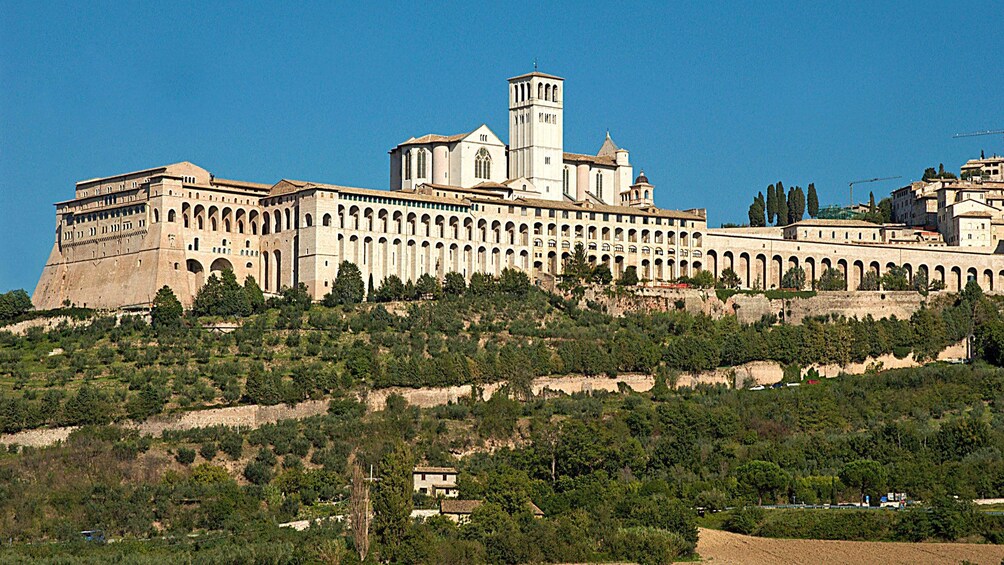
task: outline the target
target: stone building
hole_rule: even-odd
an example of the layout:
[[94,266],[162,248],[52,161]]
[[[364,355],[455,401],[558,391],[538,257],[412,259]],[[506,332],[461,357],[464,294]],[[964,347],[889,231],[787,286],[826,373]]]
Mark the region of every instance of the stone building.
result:
[[99,308],[146,307],[161,287],[167,284],[187,306],[210,274],[231,268],[240,282],[252,275],[268,294],[302,283],[315,300],[326,295],[342,261],[349,260],[377,284],[391,274],[408,281],[426,274],[442,278],[447,272],[497,274],[507,267],[522,270],[538,283],[552,283],[576,245],[582,244],[590,261],[606,264],[616,278],[633,266],[643,280],[668,281],[709,269],[717,277],[725,267],[737,271],[744,287],[775,288],[789,266],[804,266],[811,281],[828,265],[843,270],[853,290],[867,269],[880,272],[892,265],[905,265],[911,274],[923,271],[955,290],[971,277],[993,292],[1004,277],[1004,260],[995,252],[1003,223],[1004,184],[943,185],[935,190],[937,228],[955,248],[935,247],[927,203],[918,217],[911,199],[931,192],[926,185],[901,195],[902,210],[910,209],[911,220],[898,219],[902,226],[856,226],[853,231],[806,221],[785,231],[780,228],[708,230],[705,209],[670,210],[654,207],[655,187],[644,173],[635,176],[628,151],[606,136],[595,155],[565,152],[563,130],[564,80],[535,71],[508,80],[509,142],[506,146],[485,124],[464,134],[414,136],[390,150],[390,191],[284,179],[272,185],[221,179],[193,163],[185,162],[77,182],[74,198],[57,204],[53,247],[32,299],[37,308],[54,308],[66,303]]

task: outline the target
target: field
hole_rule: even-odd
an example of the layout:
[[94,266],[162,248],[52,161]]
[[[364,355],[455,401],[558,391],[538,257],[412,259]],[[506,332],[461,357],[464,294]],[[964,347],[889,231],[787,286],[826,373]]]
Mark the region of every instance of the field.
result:
[[705,563],[742,563],[752,565],[797,564],[920,564],[970,563],[998,565],[1004,559],[1004,545],[949,543],[858,542],[846,541],[783,539],[763,538],[701,528],[696,551]]

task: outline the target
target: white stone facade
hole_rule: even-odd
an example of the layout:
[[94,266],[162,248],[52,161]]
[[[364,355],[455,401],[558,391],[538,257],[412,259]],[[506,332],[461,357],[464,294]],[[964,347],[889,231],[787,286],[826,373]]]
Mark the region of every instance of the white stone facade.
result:
[[[535,72],[509,80],[510,140],[508,148],[486,125],[456,136],[429,135],[409,139],[390,151],[390,190],[374,190],[284,179],[272,185],[217,179],[205,169],[186,162],[77,183],[74,200],[58,203],[53,248],[32,299],[37,308],[54,308],[66,303],[103,309],[149,305],[158,289],[166,284],[188,305],[210,272],[232,269],[240,282],[251,274],[269,294],[302,283],[315,300],[326,295],[342,261],[351,261],[376,285],[391,274],[408,281],[426,274],[442,278],[447,272],[499,274],[505,268],[520,269],[540,284],[553,281],[577,244],[582,244],[590,261],[608,265],[615,278],[633,265],[642,279],[669,281],[707,269],[717,277],[725,267],[736,270],[744,287],[777,288],[784,270],[793,265],[804,266],[811,281],[828,265],[843,270],[854,289],[867,268],[881,273],[891,265],[905,265],[911,274],[924,270],[954,290],[973,277],[988,291],[996,291],[1004,275],[1004,256],[994,253],[1003,228],[1004,186],[938,187],[938,229],[972,245],[936,249],[922,230],[907,234],[906,226],[857,226],[843,238],[807,224],[793,227],[788,238],[781,228],[708,231],[705,210],[668,211],[654,207],[654,187],[643,173],[634,178],[628,151],[617,146],[608,134],[596,155],[566,153],[563,148],[563,79]],[[927,189],[903,193],[903,202]]]

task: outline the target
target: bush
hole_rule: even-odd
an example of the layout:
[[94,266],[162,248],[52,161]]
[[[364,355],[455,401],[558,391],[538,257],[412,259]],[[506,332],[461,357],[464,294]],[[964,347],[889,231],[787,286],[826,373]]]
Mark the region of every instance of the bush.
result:
[[737,509],[733,510],[723,524],[724,529],[731,532],[750,535],[757,531],[765,516],[765,509],[758,507],[750,507],[744,506]]
[[609,542],[609,552],[614,559],[634,561],[642,565],[661,565],[673,563],[680,558],[689,556],[693,553],[694,545],[688,542],[679,534],[654,528],[638,527],[623,529],[616,533]]
[[194,450],[186,447],[181,447],[176,451],[175,459],[180,463],[184,465],[189,465],[194,462],[196,454]]
[[199,453],[205,460],[209,461],[213,460],[216,455],[217,451],[216,443],[208,442],[203,444],[200,448]]

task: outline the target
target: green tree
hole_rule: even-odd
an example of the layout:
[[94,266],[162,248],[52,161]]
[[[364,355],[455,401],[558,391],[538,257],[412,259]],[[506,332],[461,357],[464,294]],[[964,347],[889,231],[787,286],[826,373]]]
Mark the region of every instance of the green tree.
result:
[[254,278],[250,274],[246,276],[243,287],[247,302],[250,308],[250,313],[262,313],[265,309],[265,300],[262,290]]
[[578,286],[582,283],[590,280],[593,270],[593,266],[589,263],[584,244],[580,243],[576,243],[570,255],[563,265],[563,269],[561,277],[566,289],[572,289]]
[[811,218],[816,218],[819,210],[819,203],[818,196],[813,182],[808,184],[807,207],[808,213]]
[[787,202],[788,210],[788,222],[789,224],[801,221],[804,215],[805,207],[805,198],[803,190],[800,186],[790,189]]
[[842,271],[831,267],[824,270],[820,277],[818,286],[819,290],[828,291],[842,291],[847,289],[846,281]]
[[879,290],[880,280],[876,272],[872,270],[867,270],[859,283],[858,290],[871,291]]
[[753,460],[737,468],[736,477],[738,483],[756,494],[759,505],[763,505],[764,495],[770,496],[772,501],[776,499],[776,493],[788,483],[788,474],[775,463],[761,460]]
[[470,282],[468,286],[468,292],[475,296],[487,296],[491,294],[495,291],[495,280],[490,274],[484,273],[473,273],[470,278]]
[[376,300],[381,302],[398,301],[403,299],[405,294],[405,286],[401,279],[396,275],[393,274],[386,277],[382,282],[376,292]]
[[442,287],[438,279],[430,274],[426,273],[419,277],[415,284],[415,290],[420,298],[426,298],[437,299],[442,296]]
[[445,295],[458,296],[463,295],[467,287],[466,281],[463,275],[457,272],[450,272],[445,275],[443,288]]
[[844,466],[839,475],[841,481],[846,485],[857,488],[860,494],[859,501],[863,502],[866,494],[874,494],[884,491],[886,487],[887,473],[883,465],[875,460],[854,460]]
[[888,196],[880,200],[878,204],[878,213],[882,223],[890,223],[892,220],[892,200]]
[[906,291],[912,289],[906,269],[901,266],[894,265],[888,268],[881,278],[881,286],[883,290],[892,291]]
[[796,289],[800,290],[805,287],[806,279],[806,275],[804,269],[797,267],[792,267],[783,275],[781,283],[782,288],[791,289]]
[[762,227],[766,225],[764,215],[765,217],[765,210],[763,202],[763,196],[761,192],[754,199],[748,210],[748,219],[750,227]]
[[399,549],[405,538],[413,504],[413,485],[412,480],[413,460],[408,446],[400,441],[382,459],[379,466],[380,480],[376,484],[372,499],[374,516],[373,530],[380,545],[381,556],[385,561],[397,562]]
[[608,265],[604,263],[600,263],[594,267],[590,276],[591,283],[592,282],[605,285],[609,285],[612,281],[613,277]]
[[22,289],[12,290],[0,295],[0,321],[9,321],[32,309],[32,303],[30,298],[26,291]]
[[776,221],[775,225],[780,226],[788,225],[789,221],[787,196],[783,184],[779,181],[776,186],[777,193],[775,198],[777,210],[776,213]]
[[638,284],[639,280],[636,266],[632,265],[626,268],[621,278],[617,283],[624,286],[633,286]]
[[732,268],[725,268],[719,277],[718,284],[720,288],[731,289],[739,288],[741,282],[738,276]]
[[365,289],[360,270],[355,264],[349,261],[343,261],[339,266],[337,275],[331,289],[323,298],[323,305],[332,306],[346,304],[356,304],[362,302],[365,296]]
[[777,213],[777,206],[775,186],[776,185],[772,184],[767,187],[766,208],[766,222],[772,225],[775,221]]
[[173,328],[180,326],[183,313],[183,307],[169,286],[164,285],[157,293],[153,301],[151,311],[151,320],[152,326],[156,329]]
[[498,288],[500,292],[516,297],[525,297],[529,291],[531,285],[529,277],[522,271],[511,268],[505,268],[499,276],[498,284]]
[[911,316],[910,322],[913,335],[913,347],[914,355],[918,360],[935,359],[940,351],[946,346],[948,341],[942,317],[936,314],[926,307],[922,307]]
[[869,202],[868,207],[869,213],[874,214],[877,210],[875,197],[873,192],[869,192]]

